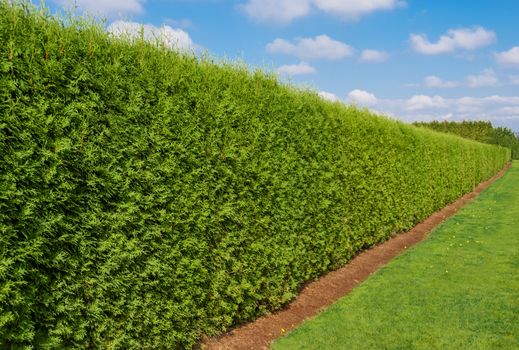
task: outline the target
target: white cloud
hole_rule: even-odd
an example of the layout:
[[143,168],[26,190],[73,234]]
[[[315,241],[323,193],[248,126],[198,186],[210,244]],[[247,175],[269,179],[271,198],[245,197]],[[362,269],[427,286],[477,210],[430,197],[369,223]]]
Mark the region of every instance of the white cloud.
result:
[[346,19],[357,19],[364,15],[380,10],[390,10],[405,5],[405,1],[395,0],[294,0],[250,0],[239,6],[247,15],[255,20],[262,22],[272,22],[285,24],[309,14],[314,7],[328,14],[337,15]]
[[173,27],[175,27],[185,29],[189,28],[193,26],[193,22],[190,20],[185,18],[179,19],[175,19],[169,18],[164,20],[164,23]]
[[351,91],[350,91],[348,95],[348,101],[351,103],[360,105],[365,106],[372,106],[376,105],[378,100],[376,96],[373,94],[363,90],[356,89]]
[[508,76],[509,83],[512,85],[519,85],[519,76],[510,75],[512,76]]
[[431,55],[447,53],[451,53],[460,50],[474,50],[488,45],[494,42],[496,38],[495,33],[480,27],[475,27],[477,28],[452,29],[447,32],[447,34],[441,36],[439,40],[435,43],[430,42],[424,34],[411,34],[410,37],[411,47],[417,52],[422,54]]
[[297,18],[305,16],[310,12],[311,6],[311,0],[250,0],[245,4],[241,5],[241,7],[246,14],[257,21],[264,22],[288,23]]
[[457,83],[453,81],[444,81],[440,78],[436,76],[432,75],[424,78],[424,85],[429,88],[453,88],[459,85]]
[[503,115],[515,115],[519,116],[519,106],[513,106],[515,107],[508,106],[510,107],[504,107],[498,110],[498,114]]
[[144,39],[151,41],[157,40],[162,44],[173,49],[185,51],[191,51],[196,49],[196,46],[193,42],[188,33],[180,29],[176,29],[166,25],[159,27],[149,24],[142,24],[134,22],[128,22],[120,20],[111,23],[106,30],[113,35],[119,37],[126,37],[132,39],[140,37],[142,32]]
[[322,98],[329,101],[334,102],[340,101],[340,98],[336,95],[332,93],[324,91],[320,91],[319,93],[318,91],[318,95]]
[[441,119],[446,120],[452,119],[454,115],[452,114],[454,113],[448,113],[442,116],[440,116]]
[[498,63],[505,66],[514,66],[519,67],[519,46],[516,46],[507,51],[506,51],[495,53],[495,57]]
[[312,74],[316,73],[316,69],[307,63],[305,62],[298,63],[300,64],[286,65],[281,66],[275,71],[279,74],[282,74],[292,76],[297,75]]
[[495,73],[492,69],[486,69],[479,74],[477,75],[469,75],[467,78],[467,86],[471,88],[476,88],[494,86],[498,83],[498,79]]
[[425,109],[436,108],[443,108],[447,106],[444,98],[440,96],[432,96],[434,97],[423,95],[415,95],[409,99],[406,103],[406,108],[408,111],[412,111]]
[[[423,86],[430,88],[448,88],[461,87],[476,88],[496,86],[499,82],[499,79],[494,70],[490,69],[486,69],[478,74],[470,75],[467,76],[464,82],[450,81],[445,81],[438,77],[433,75],[428,76],[424,78]],[[514,82],[519,84],[519,79],[514,81],[513,77],[509,77],[509,81],[513,86]]]
[[119,16],[127,14],[140,14],[144,12],[144,9],[142,3],[144,1],[134,0],[80,0],[71,1],[67,0],[53,0],[54,2],[63,6],[70,6],[75,4],[81,10],[95,14],[109,16]]
[[405,2],[397,0],[321,0],[313,0],[316,6],[323,11],[334,15],[338,15],[347,19],[357,19],[362,16],[378,10],[390,10],[400,6],[405,5]]
[[300,59],[325,59],[336,60],[353,55],[353,49],[348,45],[342,42],[334,40],[326,35],[320,35],[313,38],[299,38],[293,43],[284,39],[277,38],[266,46],[267,51],[273,53],[277,53],[296,56]]
[[446,98],[439,96],[416,95],[406,99],[387,99],[376,97],[372,94],[366,91],[360,90],[354,90],[349,94],[349,102],[363,101],[363,105],[367,107],[374,112],[395,117],[406,122],[438,120],[446,119],[459,121],[462,120],[488,120],[497,126],[507,126],[519,132],[519,96],[503,96],[495,95],[483,97],[476,97]]
[[389,54],[387,52],[369,49],[367,49],[362,51],[360,59],[361,62],[369,62],[376,63],[385,62],[389,58]]

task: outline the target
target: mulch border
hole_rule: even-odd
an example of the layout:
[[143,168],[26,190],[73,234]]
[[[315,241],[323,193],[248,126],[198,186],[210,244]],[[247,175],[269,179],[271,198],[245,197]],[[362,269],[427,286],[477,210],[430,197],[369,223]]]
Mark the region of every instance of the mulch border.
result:
[[206,339],[200,344],[203,350],[266,350],[274,340],[299,325],[306,319],[316,315],[322,310],[350,292],[355,287],[408,248],[425,239],[431,231],[479,194],[498,179],[503,176],[510,167],[511,163],[505,166],[501,171],[490,179],[481,183],[471,192],[466,194],[453,203],[436,212],[407,232],[399,234],[376,246],[360,253],[344,267],[328,273],[320,278],[307,284],[296,298],[285,308],[275,313],[266,315],[252,322],[245,324],[218,337]]

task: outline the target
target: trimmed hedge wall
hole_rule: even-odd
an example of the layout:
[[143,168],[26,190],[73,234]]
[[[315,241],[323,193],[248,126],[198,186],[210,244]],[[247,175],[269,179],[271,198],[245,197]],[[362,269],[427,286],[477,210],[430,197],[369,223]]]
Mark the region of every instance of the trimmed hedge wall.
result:
[[214,334],[278,308],[292,298],[303,283],[345,263],[361,250],[410,227],[496,173],[510,158],[509,150],[427,130],[375,116],[366,111],[324,101],[314,93],[280,85],[273,76],[173,52],[141,40],[131,42],[108,37],[101,25],[55,19],[25,3],[0,2],[0,348],[63,348],[150,349],[194,347],[202,335]]
[[453,121],[433,121],[429,122],[416,122],[412,125],[423,127],[442,132],[453,134],[481,142],[498,145],[511,149],[511,159],[519,159],[519,139],[510,128],[502,127],[495,127],[488,121],[463,121],[459,122]]

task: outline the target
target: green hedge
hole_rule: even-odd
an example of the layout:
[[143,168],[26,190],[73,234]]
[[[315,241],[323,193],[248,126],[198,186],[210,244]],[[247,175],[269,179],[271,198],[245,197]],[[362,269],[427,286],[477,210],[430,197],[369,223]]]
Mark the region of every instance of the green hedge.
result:
[[60,21],[23,3],[0,2],[0,348],[61,348],[148,349],[193,347],[202,335],[215,334],[283,305],[309,280],[348,261],[360,250],[410,227],[496,173],[510,159],[509,150],[417,128],[350,107],[323,101],[314,93],[280,85],[273,76],[181,54],[138,40],[132,43],[107,37],[101,26],[73,20]]
[[442,132],[453,134],[481,142],[498,145],[511,149],[511,159],[519,159],[519,138],[511,129],[504,127],[493,127],[492,123],[488,121],[463,121],[459,122],[453,121],[434,121],[430,122],[417,122],[413,124],[417,126],[423,127]]

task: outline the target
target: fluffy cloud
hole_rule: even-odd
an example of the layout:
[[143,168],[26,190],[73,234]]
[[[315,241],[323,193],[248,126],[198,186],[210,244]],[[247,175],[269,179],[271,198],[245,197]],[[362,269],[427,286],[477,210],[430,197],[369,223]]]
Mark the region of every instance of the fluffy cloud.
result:
[[516,46],[507,51],[506,51],[495,53],[495,57],[498,63],[505,66],[512,66],[519,67],[519,46]]
[[497,126],[507,126],[519,132],[519,97],[492,95],[494,96],[478,97],[446,98],[439,96],[418,95],[412,96],[407,99],[385,99],[376,97],[371,93],[361,90],[353,90],[349,95],[348,101],[368,108],[377,113],[380,113],[400,119],[407,122],[449,119],[454,120],[488,120]]
[[298,18],[308,15],[311,12],[312,6],[324,12],[339,16],[348,19],[357,19],[362,16],[378,10],[389,10],[406,4],[399,0],[297,0],[249,0],[240,6],[243,11],[250,17],[257,21],[266,22],[288,23]]
[[176,19],[168,18],[164,20],[164,23],[173,27],[175,27],[185,29],[189,28],[193,26],[193,22],[191,20],[184,18],[180,19]]
[[383,51],[381,51],[368,49],[362,51],[360,59],[361,62],[367,62],[376,63],[385,62],[389,58],[389,54]]
[[443,108],[447,106],[444,98],[440,96],[432,96],[434,97],[423,95],[415,95],[409,99],[406,103],[406,109],[409,111],[413,111],[426,109],[437,108]]
[[159,27],[149,24],[142,24],[134,22],[128,22],[119,20],[110,24],[107,29],[108,32],[115,36],[122,37],[126,37],[131,39],[139,37],[142,33],[145,39],[151,41],[157,40],[164,45],[173,49],[185,51],[190,51],[195,50],[196,46],[191,39],[188,33],[187,33],[181,29],[175,29],[167,25]]
[[296,56],[300,59],[325,59],[336,60],[353,55],[353,49],[347,44],[332,39],[326,35],[320,35],[313,38],[299,38],[292,42],[278,38],[266,46],[267,51],[271,53],[277,53]]
[[519,76],[510,75],[512,76],[508,76],[509,83],[512,85],[519,85]]
[[376,105],[378,101],[377,97],[373,94],[363,90],[356,89],[349,92],[348,97],[348,102],[355,104],[357,104],[363,106],[372,106]]
[[411,45],[414,50],[419,53],[429,55],[441,54],[454,52],[458,50],[474,50],[488,45],[494,42],[496,38],[495,33],[481,27],[450,30],[444,35],[442,35],[436,43],[431,43],[425,35],[421,34],[411,34],[410,39]]
[[318,95],[322,98],[329,101],[334,102],[340,101],[340,98],[336,95],[332,93],[324,91],[320,91],[319,93],[318,91]]
[[393,0],[361,0],[363,1],[355,0],[314,0],[315,5],[322,11],[343,17],[349,19],[357,19],[362,16],[378,10],[390,10],[405,4],[403,1]]
[[310,12],[311,6],[311,0],[250,0],[245,4],[241,5],[241,7],[246,14],[257,21],[265,22],[269,21],[281,23],[288,23],[297,18],[305,16]]
[[469,75],[467,78],[467,86],[471,88],[476,88],[494,86],[498,83],[498,79],[495,73],[492,69],[487,69],[485,70],[479,74],[475,75]]
[[440,78],[436,76],[432,75],[424,78],[424,85],[429,88],[453,88],[459,85],[458,84],[458,83],[451,81],[444,81]]
[[112,17],[115,16],[119,16],[127,14],[139,14],[145,11],[142,5],[142,1],[136,0],[107,0],[103,1],[97,0],[77,0],[73,1],[65,0],[54,0],[54,2],[63,6],[71,6],[71,4],[77,5],[80,10],[99,15],[103,15]]
[[497,112],[497,114],[504,115],[515,115],[519,116],[519,106],[514,106],[516,107],[506,107],[500,108]]
[[[464,82],[450,81],[445,81],[438,77],[433,75],[425,77],[423,84],[425,87],[432,88],[450,88],[459,87],[478,88],[495,86],[499,83],[499,79],[494,70],[490,69],[484,69],[481,73],[467,76]],[[513,77],[509,77],[509,83],[514,85],[514,81]],[[515,82],[519,83],[519,81]]]
[[307,63],[305,62],[300,62],[302,63],[291,65],[284,65],[279,67],[276,71],[278,74],[291,76],[298,75],[311,74],[316,73],[316,69]]

